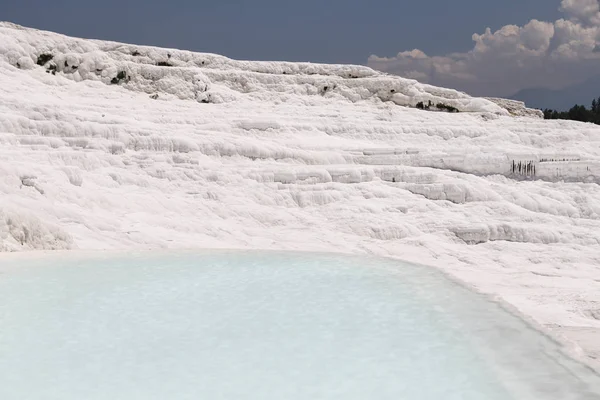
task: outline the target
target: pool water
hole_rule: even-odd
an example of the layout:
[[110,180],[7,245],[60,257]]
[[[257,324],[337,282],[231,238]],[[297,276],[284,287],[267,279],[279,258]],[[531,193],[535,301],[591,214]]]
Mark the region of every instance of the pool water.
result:
[[116,255],[57,254],[42,258],[0,258],[0,400],[138,399],[445,399],[505,399],[600,399],[600,378],[587,368],[566,357],[558,345],[497,304],[453,282],[432,268],[381,259],[315,254],[213,251]]

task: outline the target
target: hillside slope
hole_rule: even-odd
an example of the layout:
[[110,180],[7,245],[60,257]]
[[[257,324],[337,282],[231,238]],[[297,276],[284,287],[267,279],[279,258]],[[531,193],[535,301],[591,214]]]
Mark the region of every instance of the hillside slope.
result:
[[[600,345],[589,339],[600,327],[600,127],[568,121],[544,121],[515,102],[474,98],[453,90],[438,88],[357,66],[237,61],[216,55],[78,39],[3,23],[0,27],[0,250],[65,249],[120,249],[224,247],[372,253],[437,266],[484,292],[495,294],[547,327],[582,345],[590,362],[600,355]],[[460,113],[415,109],[417,102],[454,106]]]
[[534,88],[524,89],[511,96],[513,99],[525,102],[528,106],[543,109],[547,108],[562,111],[566,111],[570,109],[575,105],[584,105],[589,108],[593,99],[597,99],[600,94],[600,75],[590,78],[580,83],[556,90],[541,88]]

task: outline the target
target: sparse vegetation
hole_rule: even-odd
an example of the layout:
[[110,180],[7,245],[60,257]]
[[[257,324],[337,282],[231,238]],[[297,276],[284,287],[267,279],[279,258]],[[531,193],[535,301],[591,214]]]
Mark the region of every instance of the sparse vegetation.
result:
[[115,78],[112,78],[111,83],[112,84],[118,84],[122,82],[124,80],[129,80],[125,71],[120,71]]
[[416,108],[423,110],[429,110],[431,107],[432,103],[430,100],[427,105],[422,102],[422,101],[416,104]]
[[42,66],[43,66],[53,59],[55,57],[51,54],[47,53],[42,53],[44,54],[39,55],[37,61],[37,65]]
[[434,107],[438,110],[453,113],[458,112],[460,111],[456,108],[452,106],[441,103],[434,104],[430,101],[426,104],[422,101],[416,104],[416,108],[423,110],[431,110],[433,106]]
[[173,64],[167,61],[160,61],[156,63],[157,66],[168,67],[172,67],[173,65]]
[[453,113],[458,112],[460,111],[456,108],[452,106],[447,105],[443,103],[439,103],[435,105],[437,106],[436,107],[441,110],[445,110],[448,112]]
[[322,88],[320,93],[322,94],[320,95],[324,95],[328,92],[333,90],[336,89],[337,85],[335,85],[335,84],[331,86],[327,85]]

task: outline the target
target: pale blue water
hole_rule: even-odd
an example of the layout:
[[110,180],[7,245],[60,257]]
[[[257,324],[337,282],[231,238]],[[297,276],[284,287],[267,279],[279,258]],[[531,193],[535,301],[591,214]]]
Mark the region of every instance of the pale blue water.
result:
[[438,399],[451,400],[562,399],[599,399],[600,378],[562,354],[559,346],[498,305],[454,283],[433,269],[386,260],[314,254],[243,252],[179,253],[109,256],[55,255],[42,260],[0,262],[0,400],[180,399]]

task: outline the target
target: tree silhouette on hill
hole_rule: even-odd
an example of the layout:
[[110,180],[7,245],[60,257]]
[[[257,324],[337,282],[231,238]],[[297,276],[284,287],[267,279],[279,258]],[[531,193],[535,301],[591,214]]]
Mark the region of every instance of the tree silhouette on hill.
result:
[[557,119],[574,120],[584,122],[588,122],[600,125],[600,98],[592,100],[591,108],[589,109],[582,105],[575,104],[570,110],[561,112],[550,109],[544,109],[543,111],[545,119]]

